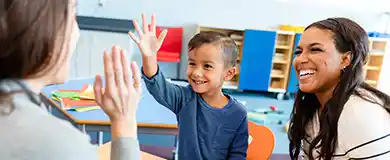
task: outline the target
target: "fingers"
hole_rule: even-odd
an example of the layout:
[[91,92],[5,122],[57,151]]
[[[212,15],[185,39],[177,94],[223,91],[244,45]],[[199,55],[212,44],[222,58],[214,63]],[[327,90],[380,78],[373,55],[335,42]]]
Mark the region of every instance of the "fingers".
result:
[[118,93],[121,94],[121,98],[123,95],[124,87],[125,87],[123,79],[123,69],[120,50],[118,46],[114,46],[112,49],[112,58],[114,63],[113,63],[115,79],[116,85],[118,89]]
[[166,30],[167,29],[163,30],[160,34],[158,38],[159,43],[160,41],[160,46],[162,44],[166,36],[168,31]]
[[131,21],[133,22],[133,25],[136,30],[138,35],[141,36],[143,35],[143,33],[140,28],[137,21],[135,20]]
[[137,93],[141,94],[141,75],[139,67],[136,62],[132,62],[131,64],[131,68],[133,75],[134,87]]
[[121,49],[121,54],[122,66],[123,72],[124,84],[126,87],[126,89],[129,89],[129,85],[131,87],[133,85],[132,80],[130,77],[131,77],[130,68],[129,69],[130,64],[128,59],[123,49]]
[[96,75],[94,85],[94,91],[95,99],[96,103],[100,106],[102,106],[102,80],[100,76],[101,75]]
[[110,94],[111,95],[116,95],[115,90],[116,89],[114,73],[112,57],[111,56],[109,53],[110,52],[105,51],[104,54],[104,69],[105,73],[106,93]]
[[139,44],[140,42],[140,40],[131,32],[128,33],[131,38],[135,43]]
[[156,31],[156,27],[155,16],[156,15],[152,14],[151,21],[151,27],[150,32],[152,32],[155,36]]
[[142,14],[142,21],[143,29],[143,33],[145,33],[149,32],[149,29],[147,28],[149,28],[147,23],[146,22],[146,18],[144,14]]

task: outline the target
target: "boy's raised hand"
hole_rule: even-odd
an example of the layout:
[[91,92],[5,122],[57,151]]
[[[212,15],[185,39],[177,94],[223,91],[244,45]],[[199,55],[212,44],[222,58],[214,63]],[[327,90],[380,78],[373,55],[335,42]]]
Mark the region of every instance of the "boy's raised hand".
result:
[[155,15],[152,15],[150,29],[146,21],[146,19],[144,14],[142,14],[142,24],[143,30],[142,32],[136,20],[133,20],[133,24],[139,36],[139,38],[138,38],[131,32],[129,32],[129,35],[138,46],[143,56],[145,56],[149,57],[155,55],[160,48],[167,33],[167,30],[162,31],[158,37],[157,39],[156,34],[156,30]]

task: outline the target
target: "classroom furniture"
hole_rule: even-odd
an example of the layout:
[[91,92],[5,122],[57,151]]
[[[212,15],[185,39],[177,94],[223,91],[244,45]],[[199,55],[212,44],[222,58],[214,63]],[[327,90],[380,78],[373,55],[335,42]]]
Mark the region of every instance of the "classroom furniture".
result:
[[250,160],[265,160],[270,158],[272,154],[274,148],[275,142],[275,138],[273,132],[267,127],[263,125],[259,125],[253,122],[249,121],[248,126],[250,138],[249,143],[247,155],[247,159]]
[[287,90],[289,79],[292,55],[295,39],[295,32],[285,31],[272,31],[248,29],[232,29],[201,26],[197,26],[195,34],[204,31],[214,31],[223,33],[229,36],[235,41],[239,48],[239,51],[237,61],[237,72],[232,80],[225,83],[223,88],[257,91],[272,92],[284,94]]
[[292,62],[291,63],[289,79],[287,92],[290,93],[295,93],[298,89],[298,84],[299,84],[297,75],[293,64],[293,60],[295,59],[296,55],[294,53],[296,51],[296,47],[298,46],[301,36],[301,33],[297,33],[295,36],[295,40],[293,52]]
[[[104,144],[100,146],[99,146],[98,150],[99,158],[101,160],[110,160],[111,148],[111,142],[108,142]],[[165,160],[165,159],[148,153],[146,152],[141,151],[140,156],[141,160]]]
[[243,51],[242,55],[241,74],[239,84],[239,88],[243,90],[249,90],[271,92],[283,94],[287,91],[287,87],[289,79],[293,48],[295,37],[295,32],[279,31],[249,30],[245,30]]
[[382,38],[370,37],[369,40],[369,52],[367,62],[364,68],[364,72],[365,82],[369,84],[374,87],[377,87],[380,79],[380,74],[381,74],[384,57],[388,47],[388,38]]
[[[81,79],[79,80],[74,80],[67,82],[63,84],[47,86],[41,90],[41,94],[42,100],[47,106],[48,111],[60,118],[67,120],[73,124],[77,128],[84,132],[98,132],[98,144],[103,144],[103,132],[110,132],[110,122],[108,116],[101,109],[83,112],[79,112],[70,110],[65,110],[61,107],[60,103],[50,98],[51,93],[59,89],[80,89],[85,84],[89,84],[93,85],[94,79]],[[143,93],[137,111],[138,133],[154,134],[158,134],[177,135],[177,120],[175,115],[169,110],[158,103],[149,93],[143,84]],[[184,85],[186,83],[176,82],[175,84]]]

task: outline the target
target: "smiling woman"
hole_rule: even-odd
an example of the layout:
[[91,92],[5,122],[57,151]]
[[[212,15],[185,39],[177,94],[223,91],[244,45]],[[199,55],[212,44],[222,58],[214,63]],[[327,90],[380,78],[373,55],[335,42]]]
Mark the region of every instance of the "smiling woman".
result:
[[363,69],[368,53],[368,37],[364,29],[354,22],[345,18],[330,18],[310,24],[302,34],[301,39],[296,50],[296,57],[294,61],[295,70],[299,79],[299,88],[291,117],[291,121],[289,133],[290,145],[290,158],[297,160],[302,148],[304,159],[323,159],[327,160],[334,159],[366,159],[375,157],[377,159],[390,159],[390,97],[365,83],[363,79]]

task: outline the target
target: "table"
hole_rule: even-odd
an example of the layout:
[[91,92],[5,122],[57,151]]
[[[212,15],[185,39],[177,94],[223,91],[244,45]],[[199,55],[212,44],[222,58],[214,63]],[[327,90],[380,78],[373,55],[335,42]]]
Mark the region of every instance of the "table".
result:
[[[60,104],[60,103],[50,98],[52,92],[61,89],[81,89],[84,84],[89,84],[93,85],[94,79],[82,79],[78,80],[72,80],[62,84],[46,86],[41,90],[41,94],[42,100],[47,106],[49,112],[60,114],[56,116],[69,121],[82,131],[86,133],[87,132],[98,132],[98,142],[100,146],[103,142],[103,132],[110,132],[110,122],[108,116],[101,110],[95,110],[83,112],[79,112],[68,110],[63,109]],[[158,103],[149,93],[144,85],[142,85],[142,97],[139,103],[137,112],[138,132],[140,133],[159,134],[178,135],[177,122],[176,117],[173,112]],[[181,82],[175,82],[180,85],[184,85],[187,83]]]
[[[99,157],[101,157],[98,159],[103,160],[110,160],[111,146],[111,142],[109,142],[104,144],[98,148]],[[148,153],[144,152],[141,151],[141,159],[144,160],[164,160],[164,159],[153,155]]]

